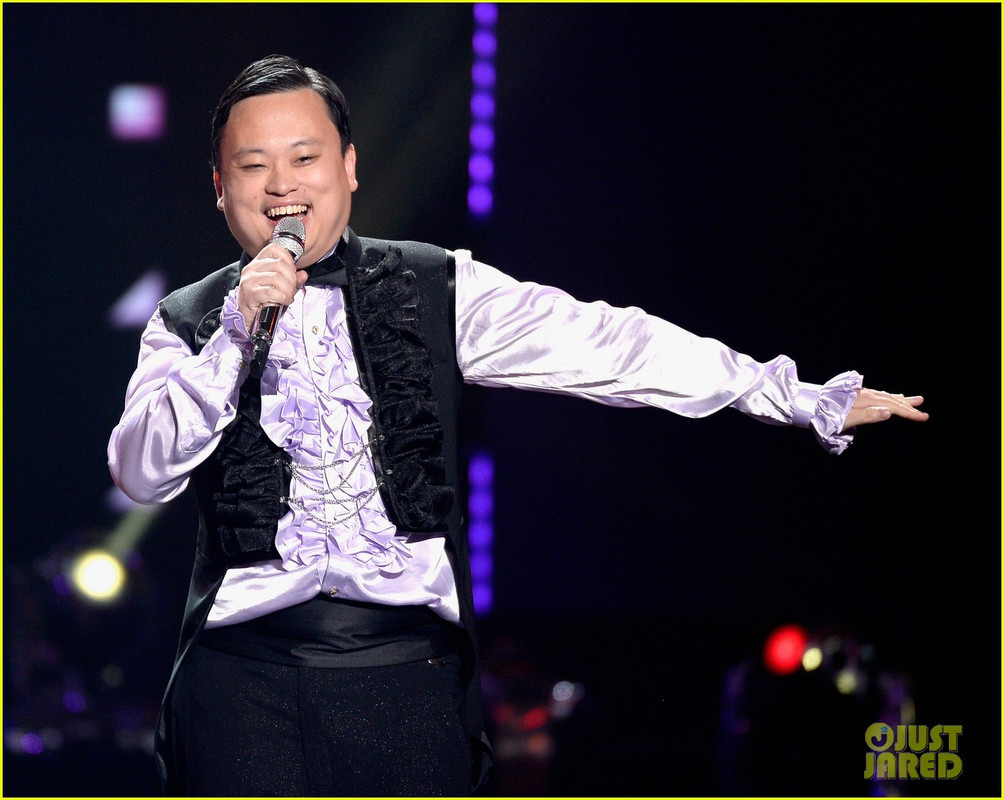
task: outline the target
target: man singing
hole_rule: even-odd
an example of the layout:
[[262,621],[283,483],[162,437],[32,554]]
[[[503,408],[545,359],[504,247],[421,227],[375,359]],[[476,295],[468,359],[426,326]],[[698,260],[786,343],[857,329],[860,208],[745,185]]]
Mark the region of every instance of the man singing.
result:
[[[116,485],[138,503],[168,502],[193,483],[200,514],[195,560],[179,650],[158,727],[158,761],[168,794],[287,796],[344,795],[467,795],[483,786],[492,755],[483,728],[470,573],[457,493],[457,410],[463,382],[557,392],[622,407],[654,406],[695,418],[729,407],[766,422],[809,428],[827,451],[841,453],[858,425],[899,417],[920,421],[922,399],[865,389],[854,371],[821,385],[800,382],[793,361],[782,355],[765,364],[636,309],[580,302],[556,288],[516,281],[462,250],[360,237],[348,227],[352,194],[358,186],[346,101],[331,79],[284,56],[270,56],[248,66],[225,92],[213,116],[212,141],[216,201],[243,252],[239,260],[164,298],[143,334],[137,368],[128,386],[124,412],[107,448]],[[267,350],[255,365],[252,341],[263,308],[282,308]],[[303,251],[272,239],[280,219],[303,222]]]

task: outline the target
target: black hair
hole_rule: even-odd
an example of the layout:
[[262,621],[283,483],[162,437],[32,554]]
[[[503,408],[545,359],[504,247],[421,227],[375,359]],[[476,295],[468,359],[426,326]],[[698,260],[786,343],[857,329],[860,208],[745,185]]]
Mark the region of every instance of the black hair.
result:
[[313,68],[305,67],[293,58],[282,55],[270,55],[251,64],[242,71],[222,95],[213,114],[212,125],[212,166],[218,170],[220,158],[220,147],[223,131],[233,107],[237,102],[250,97],[308,88],[317,92],[325,102],[331,119],[339,133],[343,156],[351,143],[351,135],[347,101],[339,87],[329,78]]

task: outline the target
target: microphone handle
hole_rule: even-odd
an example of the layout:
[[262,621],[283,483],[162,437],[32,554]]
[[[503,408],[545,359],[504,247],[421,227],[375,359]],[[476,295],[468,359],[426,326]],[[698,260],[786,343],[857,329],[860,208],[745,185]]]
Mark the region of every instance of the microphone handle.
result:
[[267,304],[259,307],[256,318],[254,334],[252,334],[253,352],[251,366],[252,372],[256,377],[260,378],[263,372],[265,363],[273,338],[278,319],[284,307],[277,304]]
[[[253,351],[251,366],[252,374],[259,379],[262,375],[279,317],[284,307],[276,303],[259,306],[252,333]],[[276,225],[270,238],[270,243],[278,243],[289,252],[295,264],[304,253],[305,241],[305,229],[302,221],[295,217],[283,217]]]

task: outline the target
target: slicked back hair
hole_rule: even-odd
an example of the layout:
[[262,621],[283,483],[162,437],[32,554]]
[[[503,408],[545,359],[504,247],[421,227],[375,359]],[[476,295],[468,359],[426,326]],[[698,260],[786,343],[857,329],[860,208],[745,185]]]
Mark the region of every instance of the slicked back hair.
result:
[[212,165],[215,170],[219,170],[221,139],[232,109],[237,102],[255,96],[292,91],[306,88],[316,91],[325,102],[330,117],[339,132],[343,156],[351,143],[351,134],[347,101],[339,87],[329,78],[313,68],[305,67],[291,57],[282,55],[271,55],[254,62],[244,69],[222,95],[214,112],[212,123]]

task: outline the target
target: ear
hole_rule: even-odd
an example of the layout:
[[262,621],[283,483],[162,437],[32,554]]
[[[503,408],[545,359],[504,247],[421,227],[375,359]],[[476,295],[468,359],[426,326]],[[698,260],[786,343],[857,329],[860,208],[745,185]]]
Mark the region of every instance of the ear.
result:
[[356,176],[356,153],[354,145],[350,144],[346,151],[343,161],[347,176],[350,192],[355,192],[358,187],[358,182]]
[[218,171],[214,169],[213,174],[213,178],[214,186],[217,198],[217,207],[220,211],[224,210],[223,203],[223,189],[221,179]]

